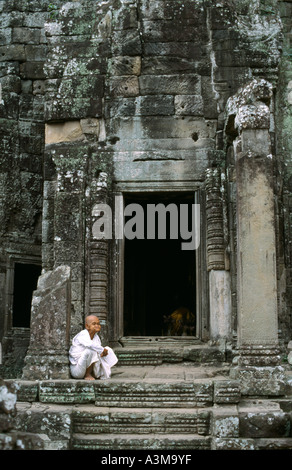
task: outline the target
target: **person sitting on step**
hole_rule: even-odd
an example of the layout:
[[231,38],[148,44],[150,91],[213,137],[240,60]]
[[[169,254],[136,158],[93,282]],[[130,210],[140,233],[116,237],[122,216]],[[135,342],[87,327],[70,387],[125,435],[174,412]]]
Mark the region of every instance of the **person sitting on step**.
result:
[[104,348],[98,335],[101,329],[100,319],[94,315],[88,315],[85,320],[85,329],[78,333],[73,339],[69,352],[70,370],[72,377],[77,379],[94,380],[98,378],[103,379],[108,379],[111,375],[111,368],[119,361],[112,349],[108,346]]

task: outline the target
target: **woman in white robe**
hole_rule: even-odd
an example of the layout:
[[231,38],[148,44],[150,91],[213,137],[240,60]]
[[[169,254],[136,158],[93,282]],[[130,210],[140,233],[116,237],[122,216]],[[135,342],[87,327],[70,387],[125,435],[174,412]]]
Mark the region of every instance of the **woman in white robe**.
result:
[[107,346],[104,348],[101,344],[98,334],[101,329],[100,320],[95,316],[91,315],[86,318],[85,329],[80,332],[74,337],[69,351],[70,371],[73,378],[80,379],[93,380],[97,378],[104,379],[110,378],[111,374],[111,369],[118,361],[118,360],[113,350]]

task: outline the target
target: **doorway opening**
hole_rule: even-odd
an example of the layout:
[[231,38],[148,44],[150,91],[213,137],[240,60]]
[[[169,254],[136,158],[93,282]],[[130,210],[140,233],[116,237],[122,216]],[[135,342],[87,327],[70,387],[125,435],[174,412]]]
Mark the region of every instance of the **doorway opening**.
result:
[[166,207],[173,203],[178,209],[180,223],[180,204],[188,205],[188,227],[191,232],[192,210],[192,204],[194,204],[194,193],[180,193],[170,194],[165,193],[157,194],[130,195],[125,197],[125,206],[134,203],[143,207],[144,213],[144,239],[125,239],[124,266],[124,336],[196,336],[196,250],[182,250],[182,243],[187,239],[182,239],[180,229],[176,239],[171,238],[170,219],[167,213],[166,222],[166,234],[165,239],[158,239],[157,226],[154,239],[147,239],[147,204],[162,204]]
[[13,304],[12,326],[18,328],[30,328],[30,321],[31,305],[33,292],[36,288],[38,279],[41,273],[41,266],[33,264],[19,263],[15,263],[14,270],[14,281]]

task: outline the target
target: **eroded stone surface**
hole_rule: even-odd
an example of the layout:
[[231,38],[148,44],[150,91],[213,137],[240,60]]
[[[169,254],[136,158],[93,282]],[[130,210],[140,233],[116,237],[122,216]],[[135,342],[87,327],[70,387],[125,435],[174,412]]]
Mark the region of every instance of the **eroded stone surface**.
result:
[[[49,333],[41,336],[32,318],[31,348],[27,356],[26,377],[36,379],[66,375],[67,345],[59,329],[64,330],[62,311],[70,310],[71,337],[82,327],[86,309],[100,312],[106,336],[117,342],[122,334],[109,319],[116,309],[113,275],[117,259],[111,260],[109,246],[90,240],[95,204],[111,200],[114,184],[121,190],[165,191],[199,189],[203,199],[208,191],[205,245],[199,258],[201,287],[200,340],[231,341],[230,351],[237,346],[232,335],[239,334],[252,349],[248,352],[240,351],[239,390],[233,379],[215,383],[212,394],[195,384],[201,400],[217,400],[217,405],[235,403],[240,393],[278,396],[291,388],[278,364],[291,337],[291,271],[289,261],[291,257],[291,89],[290,56],[291,2],[229,1],[206,2],[132,1],[56,1],[52,4],[34,1],[0,2],[1,20],[0,43],[0,111],[1,133],[0,216],[0,336],[3,341],[3,353],[13,371],[22,372],[15,367],[15,355],[25,356],[28,343],[13,332],[13,267],[15,262],[39,262],[47,273],[62,265],[70,266],[71,278],[69,306],[62,303],[60,291],[57,300],[38,308]],[[161,364],[163,358],[172,363],[187,361],[198,364],[223,363],[227,357],[227,348],[213,350],[184,347],[134,357],[126,350],[123,356],[124,363]],[[246,230],[255,227],[248,244],[250,265],[241,279],[240,255],[236,260],[238,215],[242,215],[236,195],[240,175],[252,158],[250,173],[241,193],[253,196],[255,215],[247,214]],[[44,401],[60,391],[59,400],[92,400],[96,393],[78,386],[41,382],[41,397]],[[224,437],[216,437],[211,444],[216,448],[265,448],[276,444],[231,436],[230,416]],[[211,284],[212,316],[208,309],[208,285],[206,272],[222,270],[228,292],[220,301],[220,283]],[[213,379],[217,374],[210,369],[188,369],[183,366],[184,379],[196,381],[200,378]],[[264,238],[265,252],[260,260],[259,220],[275,230],[275,240]],[[18,395],[32,402],[36,400],[39,385],[22,383]],[[236,303],[243,287],[247,292],[243,317]],[[160,372],[152,368],[145,373],[152,387]],[[164,369],[160,374],[178,380],[182,373]],[[47,316],[48,310],[60,313],[57,321]],[[4,435],[3,446],[12,446],[13,439]],[[194,446],[210,446],[210,440],[199,441]],[[233,168],[243,157],[238,176]],[[278,326],[281,333],[281,356],[278,348]],[[155,440],[146,438],[146,446],[155,447]],[[99,447],[93,442],[84,442],[85,447]],[[131,436],[131,446],[142,443]],[[111,441],[107,435],[103,444],[110,447]],[[116,440],[114,445],[124,447],[126,443]],[[260,345],[267,345],[266,352],[258,351]],[[175,447],[175,439],[168,438],[168,444]],[[289,348],[287,366],[292,366]],[[35,315],[36,293],[31,314]],[[276,298],[278,311],[272,314]],[[203,261],[206,248],[209,260]],[[10,347],[18,340],[18,349]],[[276,209],[274,218],[271,207]]]

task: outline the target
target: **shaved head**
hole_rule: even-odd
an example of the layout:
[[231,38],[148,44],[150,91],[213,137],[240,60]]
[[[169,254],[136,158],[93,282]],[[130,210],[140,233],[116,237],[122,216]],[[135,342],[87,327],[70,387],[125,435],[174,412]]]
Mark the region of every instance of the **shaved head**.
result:
[[92,320],[96,320],[97,319],[98,321],[98,317],[94,315],[90,315],[86,316],[85,320],[85,324],[87,324],[91,322]]
[[87,329],[90,335],[91,339],[92,339],[95,334],[100,332],[101,328],[100,321],[98,317],[94,315],[88,315],[85,319],[85,329]]

